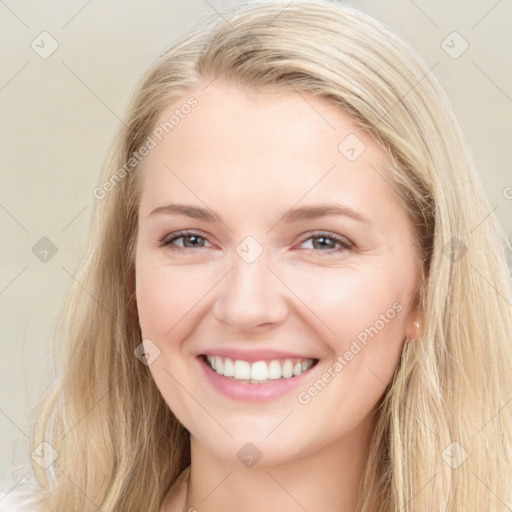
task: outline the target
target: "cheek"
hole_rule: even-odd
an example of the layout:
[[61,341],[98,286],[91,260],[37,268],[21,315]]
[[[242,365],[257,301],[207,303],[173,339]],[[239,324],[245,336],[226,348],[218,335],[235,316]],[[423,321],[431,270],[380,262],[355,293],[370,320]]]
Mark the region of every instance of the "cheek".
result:
[[137,304],[142,334],[145,338],[159,338],[158,334],[165,328],[167,322],[167,330],[170,326],[169,323],[171,320],[168,316],[168,312],[173,309],[171,302],[172,298],[167,287],[158,277],[158,273],[146,265],[139,265],[136,269],[136,290]]
[[[319,319],[315,320],[319,332],[325,333],[322,339],[323,345],[329,348],[324,380],[310,392],[306,388],[303,403],[309,400],[322,404],[329,403],[338,405],[352,411],[359,411],[360,415],[365,415],[384,391],[392,376],[399,359],[403,344],[409,296],[407,284],[389,268],[387,272],[367,267],[363,269],[346,269],[317,273],[314,279],[296,283],[295,289],[305,303]],[[317,412],[321,415],[326,411],[320,407]]]
[[190,381],[184,389],[183,384],[189,381],[189,376],[182,362],[181,343],[194,328],[193,308],[205,291],[190,285],[195,279],[190,270],[182,268],[172,270],[143,256],[136,263],[136,287],[137,305],[141,330],[143,339],[150,339],[160,350],[158,357],[150,364],[149,368],[156,385],[166,403],[183,425],[190,430],[194,427],[193,419],[197,414],[194,402],[190,400],[189,392],[197,396],[199,391]]
[[136,266],[136,288],[137,304],[141,328],[143,336],[162,341],[164,337],[170,336],[172,331],[192,309],[204,293],[201,286],[194,286],[194,282],[198,283],[197,278],[190,269],[172,269],[155,263],[149,260],[140,260]]
[[405,312],[408,308],[407,283],[390,269],[372,268],[368,266],[364,268],[321,269],[313,274],[302,273],[300,281],[291,273],[286,279],[305,305],[317,318],[315,323],[319,325],[323,324],[321,331],[329,341],[329,345],[338,353],[343,352],[357,336],[364,341],[365,333],[373,326],[389,335],[403,332],[405,321]]

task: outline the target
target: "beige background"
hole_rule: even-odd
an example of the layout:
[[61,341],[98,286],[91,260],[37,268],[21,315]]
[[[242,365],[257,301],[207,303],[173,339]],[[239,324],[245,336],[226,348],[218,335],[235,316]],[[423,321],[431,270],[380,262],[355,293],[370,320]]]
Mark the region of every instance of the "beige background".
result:
[[[1,138],[0,143],[2,182],[0,190],[0,226],[2,241],[2,263],[0,267],[0,306],[2,326],[0,369],[0,479],[5,475],[12,455],[14,463],[24,462],[30,411],[51,381],[50,334],[73,271],[84,248],[100,167],[129,95],[141,72],[166,44],[183,33],[203,13],[240,2],[219,0],[133,1],[120,0],[28,1],[5,0],[0,3],[0,32],[2,36],[0,71]],[[511,119],[512,115],[512,33],[510,29],[512,2],[505,0],[360,0],[353,3],[367,9],[406,37],[431,65],[455,106],[475,155],[489,200],[510,235],[512,231],[512,187]],[[470,46],[455,60],[440,45],[455,30]],[[34,255],[31,248],[44,236],[56,246],[58,252],[45,263]],[[43,51],[40,33],[46,31],[59,43],[56,51],[45,60],[32,49],[32,40]],[[451,36],[447,41],[457,51],[464,42]],[[19,468],[14,480],[24,477],[27,469]],[[48,51],[51,41],[46,39],[43,46]]]

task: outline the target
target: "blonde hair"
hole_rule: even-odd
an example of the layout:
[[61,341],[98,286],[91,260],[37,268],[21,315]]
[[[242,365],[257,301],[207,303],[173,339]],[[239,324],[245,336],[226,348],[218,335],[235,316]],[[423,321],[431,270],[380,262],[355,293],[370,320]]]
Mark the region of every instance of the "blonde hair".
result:
[[[259,89],[274,86],[309,92],[333,101],[376,139],[394,163],[390,170],[396,193],[416,230],[423,260],[423,278],[417,292],[423,318],[421,339],[404,343],[401,359],[379,405],[379,416],[361,489],[361,512],[459,512],[463,510],[498,511],[512,498],[511,407],[506,405],[512,396],[512,293],[506,259],[509,242],[486,200],[469,148],[450,104],[428,66],[405,41],[373,17],[353,7],[325,1],[257,3],[234,8],[200,24],[159,58],[140,81],[100,179],[105,184],[146,142],[163,110],[199,84],[205,85],[219,77]],[[158,511],[164,495],[190,461],[189,435],[163,400],[147,368],[133,354],[141,339],[134,296],[134,250],[137,233],[138,179],[143,163],[136,161],[96,204],[88,251],[76,275],[65,306],[59,337],[62,345],[59,380],[40,407],[32,438],[33,447],[47,440],[59,455],[48,471],[33,463],[34,472],[48,499],[41,501],[40,509],[85,511],[98,506],[105,512],[134,510]]]

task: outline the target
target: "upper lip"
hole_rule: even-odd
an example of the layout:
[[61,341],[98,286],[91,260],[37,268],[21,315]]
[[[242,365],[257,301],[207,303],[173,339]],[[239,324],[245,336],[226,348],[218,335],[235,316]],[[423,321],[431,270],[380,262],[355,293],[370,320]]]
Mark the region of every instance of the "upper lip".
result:
[[270,361],[276,359],[317,359],[311,356],[272,349],[265,349],[261,348],[255,349],[240,349],[234,348],[220,347],[218,348],[212,348],[200,353],[204,355],[226,357],[235,360],[241,360],[249,362],[264,361]]

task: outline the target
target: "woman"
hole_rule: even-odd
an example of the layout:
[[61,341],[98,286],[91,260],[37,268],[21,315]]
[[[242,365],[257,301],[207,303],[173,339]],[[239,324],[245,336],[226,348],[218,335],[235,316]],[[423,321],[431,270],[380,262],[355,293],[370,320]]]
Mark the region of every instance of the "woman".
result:
[[239,510],[413,511],[505,510],[511,499],[511,382],[512,297],[506,261],[507,240],[486,199],[453,110],[427,65],[392,31],[359,10],[327,1],[246,5],[196,29],[162,55],[141,80],[99,184],[89,248],[68,301],[61,331],[63,376],[41,407],[32,440],[46,463],[32,465],[41,490],[32,510],[116,511]]

